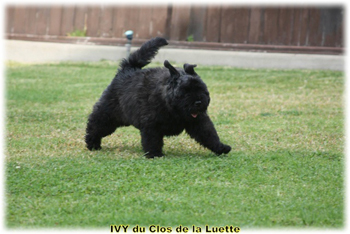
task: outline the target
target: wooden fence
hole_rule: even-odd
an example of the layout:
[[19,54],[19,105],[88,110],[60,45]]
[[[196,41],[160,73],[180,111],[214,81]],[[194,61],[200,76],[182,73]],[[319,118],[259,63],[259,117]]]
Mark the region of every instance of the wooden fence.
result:
[[127,6],[117,5],[101,5],[97,6],[87,5],[76,5],[60,6],[56,5],[44,6],[22,5],[9,5],[6,9],[6,35],[14,34],[27,35],[44,35],[65,36],[78,30],[85,31],[87,37],[110,38],[120,38],[124,37],[123,33],[127,30],[133,30],[135,39],[148,39],[155,36],[162,36],[170,40],[179,41],[189,41],[263,45],[275,45],[309,47],[336,47],[341,49],[344,45],[343,41],[344,29],[344,9],[340,7],[240,7],[220,5],[187,6],[171,5],[144,6],[132,5]]

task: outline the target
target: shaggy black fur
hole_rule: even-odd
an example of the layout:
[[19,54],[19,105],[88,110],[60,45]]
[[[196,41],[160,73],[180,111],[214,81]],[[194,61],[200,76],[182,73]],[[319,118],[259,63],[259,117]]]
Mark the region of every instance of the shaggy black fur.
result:
[[206,111],[210,101],[209,93],[205,84],[194,70],[195,65],[185,64],[183,69],[175,68],[166,60],[164,64],[165,68],[157,68],[141,69],[146,66],[156,54],[159,48],[168,44],[165,39],[157,37],[143,44],[140,49],[131,54],[128,59],[122,61],[115,77],[102,95],[99,101],[94,105],[93,110],[88,119],[85,139],[88,150],[101,149],[101,138],[111,134],[119,127],[132,125],[140,130],[143,148],[148,158],[152,158],[156,156],[162,156],[163,137],[177,135],[185,129],[187,133],[199,143],[217,154],[228,153],[232,148],[220,142],[218,135]]

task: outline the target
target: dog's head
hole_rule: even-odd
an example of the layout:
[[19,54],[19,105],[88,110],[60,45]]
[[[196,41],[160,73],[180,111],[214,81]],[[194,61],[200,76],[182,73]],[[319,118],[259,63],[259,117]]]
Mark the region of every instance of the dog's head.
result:
[[170,78],[168,81],[167,95],[168,101],[172,108],[178,111],[181,111],[184,118],[189,119],[196,119],[200,114],[206,113],[207,108],[210,102],[210,98],[208,90],[205,84],[197,74],[194,70],[195,65],[188,64],[184,64],[184,70],[180,69],[178,70],[173,67],[166,59],[163,64],[170,71]]

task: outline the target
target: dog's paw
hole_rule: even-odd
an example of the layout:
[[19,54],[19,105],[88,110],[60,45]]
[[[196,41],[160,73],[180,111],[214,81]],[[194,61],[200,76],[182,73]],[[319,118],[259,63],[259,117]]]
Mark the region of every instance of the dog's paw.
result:
[[231,147],[228,145],[222,144],[220,148],[220,149],[215,153],[219,155],[223,154],[226,154],[230,152],[231,151]]
[[91,151],[97,150],[101,150],[103,148],[99,145],[87,145],[87,148]]
[[165,155],[162,153],[153,153],[147,152],[144,156],[149,159],[152,159],[156,157],[162,157]]
[[225,154],[229,153],[231,151],[231,147],[228,145],[223,145],[223,151],[221,151]]

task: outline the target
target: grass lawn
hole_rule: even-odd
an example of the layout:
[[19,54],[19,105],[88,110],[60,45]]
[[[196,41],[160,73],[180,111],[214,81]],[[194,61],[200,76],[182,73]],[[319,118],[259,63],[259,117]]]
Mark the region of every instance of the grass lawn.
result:
[[199,145],[184,133],[179,136],[166,138],[164,148],[165,158],[144,159],[138,130],[132,127],[120,128],[112,135],[102,140],[102,151],[89,152],[85,147],[84,138],[87,117],[95,103],[114,76],[118,64],[104,61],[96,63],[69,63],[34,65],[8,63],[6,74],[6,157],[4,161],[6,166],[5,184],[6,206],[5,222],[8,228],[32,227],[89,227],[109,229],[111,224],[178,226],[231,225],[247,228],[277,228],[284,227],[339,228],[344,227],[344,85],[344,73],[331,71],[281,70],[256,70],[201,66],[196,69],[206,83],[211,94],[209,113],[223,142],[232,146],[232,150],[228,155],[219,157]]

